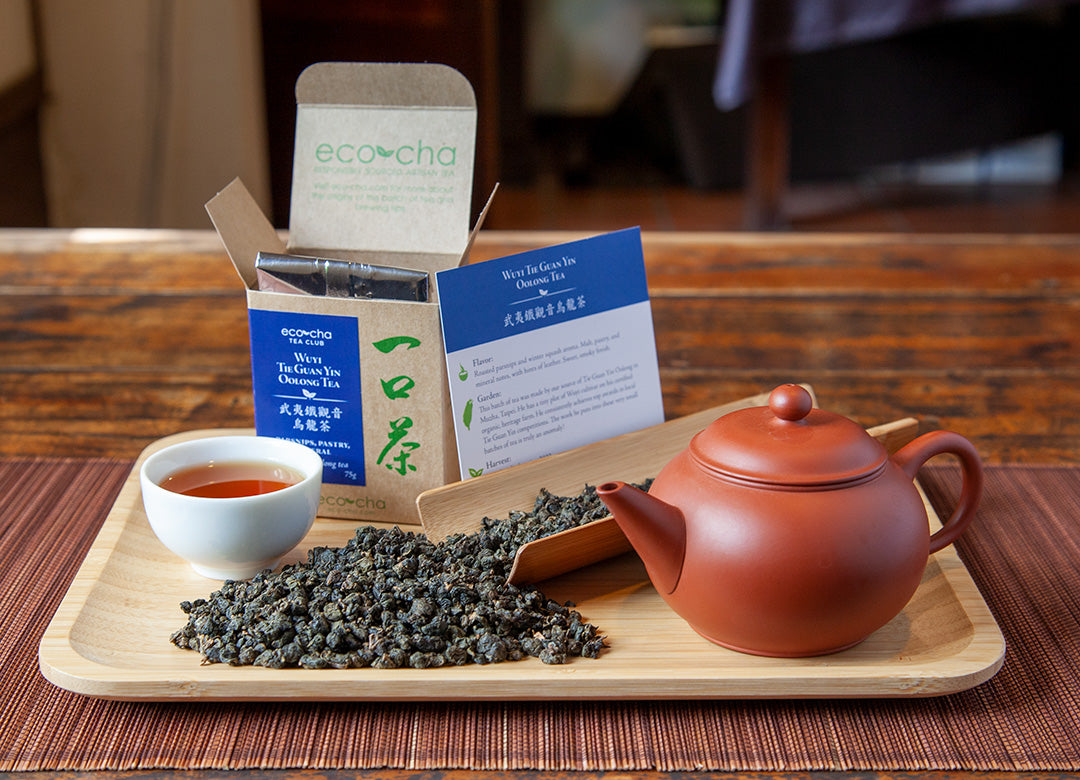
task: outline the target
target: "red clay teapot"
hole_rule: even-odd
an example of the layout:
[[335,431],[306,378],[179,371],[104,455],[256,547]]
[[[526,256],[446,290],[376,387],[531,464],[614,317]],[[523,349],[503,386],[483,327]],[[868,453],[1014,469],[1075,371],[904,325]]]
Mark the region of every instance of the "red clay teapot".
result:
[[[621,482],[604,483],[596,490],[645,564],[650,579],[665,601],[705,639],[738,651],[765,656],[792,657],[822,655],[853,647],[900,613],[918,587],[930,554],[952,543],[972,521],[982,491],[982,466],[973,444],[955,432],[937,431],[921,435],[890,457],[884,447],[857,424],[837,414],[813,408],[811,395],[799,385],[783,385],[772,391],[767,406],[735,411],[723,416],[695,436],[688,447],[661,470],[647,494]],[[940,529],[931,536],[926,511],[913,481],[920,467],[934,455],[952,452],[961,463],[962,487],[957,508]]]

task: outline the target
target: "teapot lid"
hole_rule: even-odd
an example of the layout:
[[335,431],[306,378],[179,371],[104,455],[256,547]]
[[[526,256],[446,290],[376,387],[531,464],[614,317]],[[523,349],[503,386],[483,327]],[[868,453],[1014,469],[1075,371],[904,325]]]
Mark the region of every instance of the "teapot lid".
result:
[[738,410],[721,417],[694,437],[690,445],[690,453],[694,460],[709,470],[734,478],[763,484],[800,486],[838,484],[870,476],[880,470],[889,458],[885,448],[856,423],[840,415],[814,408],[811,394],[800,385],[788,384],[773,389],[767,406]]

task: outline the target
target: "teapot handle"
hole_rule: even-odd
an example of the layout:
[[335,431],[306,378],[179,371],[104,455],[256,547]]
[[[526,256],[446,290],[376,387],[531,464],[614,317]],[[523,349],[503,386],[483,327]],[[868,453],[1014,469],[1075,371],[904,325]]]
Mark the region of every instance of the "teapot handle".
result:
[[895,453],[893,460],[913,481],[922,466],[931,458],[940,454],[951,453],[959,458],[963,478],[960,497],[956,508],[942,527],[930,537],[930,553],[937,552],[955,541],[964,531],[973,518],[982,493],[983,473],[981,461],[976,450],[969,440],[951,431],[933,431],[917,438]]

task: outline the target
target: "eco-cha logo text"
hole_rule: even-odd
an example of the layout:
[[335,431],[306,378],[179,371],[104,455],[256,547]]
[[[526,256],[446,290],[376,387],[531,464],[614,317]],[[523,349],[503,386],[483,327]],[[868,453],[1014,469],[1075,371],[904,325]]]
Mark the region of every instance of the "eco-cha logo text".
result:
[[321,163],[331,163],[336,162],[348,165],[357,164],[366,165],[380,161],[406,166],[449,167],[456,165],[457,146],[439,146],[425,143],[420,139],[415,145],[407,143],[394,147],[386,147],[377,144],[327,143],[317,144],[314,151],[316,160]]
[[324,494],[320,497],[320,505],[331,507],[335,509],[348,511],[354,514],[370,511],[384,511],[388,507],[385,499],[377,497],[366,497],[362,496],[354,498],[341,495]]

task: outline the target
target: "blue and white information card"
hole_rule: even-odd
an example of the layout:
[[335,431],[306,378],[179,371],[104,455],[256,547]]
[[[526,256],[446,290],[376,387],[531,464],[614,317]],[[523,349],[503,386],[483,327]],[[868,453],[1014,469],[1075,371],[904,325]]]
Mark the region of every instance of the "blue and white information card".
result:
[[461,474],[463,480],[663,422],[663,409],[653,327],[639,229],[635,228],[436,273]]

